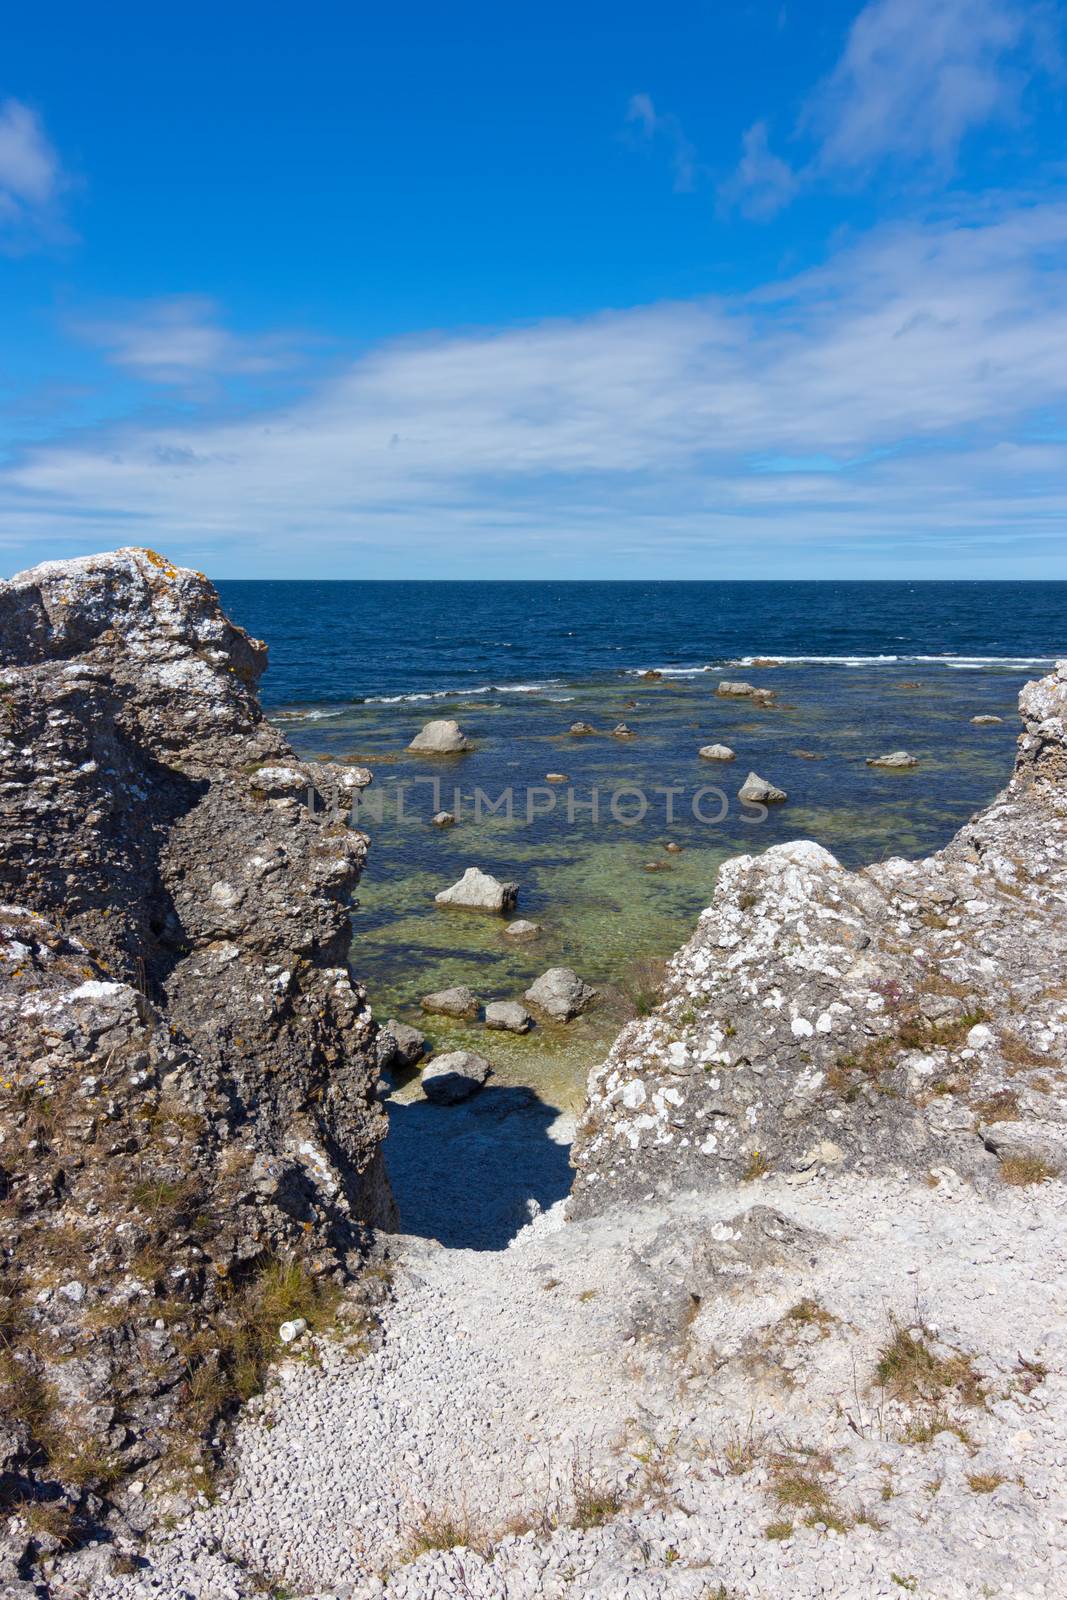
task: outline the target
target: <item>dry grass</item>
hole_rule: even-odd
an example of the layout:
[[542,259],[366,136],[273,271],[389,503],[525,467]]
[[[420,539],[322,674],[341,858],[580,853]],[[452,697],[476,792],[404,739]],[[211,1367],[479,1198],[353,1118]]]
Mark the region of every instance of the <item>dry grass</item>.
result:
[[967,1475],[967,1482],[972,1491],[978,1494],[985,1494],[992,1493],[1006,1481],[1005,1477],[999,1474],[991,1473],[986,1474],[978,1473],[973,1473]]
[[[783,1517],[779,1526],[784,1526],[786,1517],[791,1514],[809,1526],[820,1524],[839,1533],[847,1532],[856,1522],[856,1517],[844,1511],[833,1498],[823,1479],[833,1466],[830,1458],[822,1454],[795,1452],[772,1456],[770,1464],[771,1474],[770,1490]],[[771,1535],[765,1530],[768,1537],[783,1537],[787,1535]],[[788,1524],[791,1533],[793,1524]]]
[[1039,1157],[1033,1156],[1018,1155],[1001,1158],[999,1174],[1002,1182],[1010,1186],[1028,1186],[1038,1184],[1058,1176],[1058,1171]]
[[959,1351],[947,1357],[937,1356],[921,1333],[917,1334],[896,1325],[891,1339],[881,1352],[875,1369],[877,1382],[895,1399],[911,1404],[938,1404],[950,1393],[958,1393],[965,1403],[978,1406],[983,1400],[981,1381],[970,1357]]
[[1016,1119],[1019,1111],[1019,1100],[1016,1091],[1006,1089],[997,1091],[991,1095],[974,1103],[974,1110],[979,1122],[983,1124],[989,1124]]
[[803,1327],[816,1327],[824,1337],[828,1335],[829,1329],[836,1319],[812,1297],[804,1297],[787,1311],[783,1320],[793,1325]]

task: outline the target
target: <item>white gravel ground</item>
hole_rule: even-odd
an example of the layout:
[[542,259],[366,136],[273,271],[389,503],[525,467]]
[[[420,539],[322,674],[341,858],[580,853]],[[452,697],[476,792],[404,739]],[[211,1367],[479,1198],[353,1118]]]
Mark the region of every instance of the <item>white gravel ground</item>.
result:
[[[391,1600],[692,1600],[923,1595],[938,1600],[1067,1595],[1067,1281],[1063,1273],[1067,1191],[1059,1182],[982,1198],[946,1174],[938,1186],[846,1175],[796,1187],[778,1179],[678,1201],[671,1212],[730,1237],[727,1221],[752,1204],[772,1206],[806,1231],[788,1259],[719,1284],[673,1343],[635,1339],[631,1328],[639,1275],[631,1265],[668,1215],[655,1210],[564,1226],[557,1207],[499,1251],[456,1249],[405,1237],[378,1348],[362,1357],[325,1342],[286,1361],[238,1431],[231,1482],[220,1498],[153,1543],[139,1572],[94,1583],[99,1600],[214,1600],[262,1593]],[[943,1405],[968,1436],[939,1431],[930,1443],[900,1442],[912,1413],[871,1381],[894,1318],[973,1358],[986,1396],[977,1406],[949,1393]],[[775,1503],[773,1464],[792,1448],[825,1485],[847,1529],[840,1533]],[[620,1499],[601,1526],[575,1527],[576,1513],[611,1489]],[[441,1535],[445,1523],[469,1545],[417,1553],[420,1533]],[[833,1320],[798,1322],[785,1313],[808,1296]],[[791,1519],[792,1536],[769,1540],[766,1527]]]

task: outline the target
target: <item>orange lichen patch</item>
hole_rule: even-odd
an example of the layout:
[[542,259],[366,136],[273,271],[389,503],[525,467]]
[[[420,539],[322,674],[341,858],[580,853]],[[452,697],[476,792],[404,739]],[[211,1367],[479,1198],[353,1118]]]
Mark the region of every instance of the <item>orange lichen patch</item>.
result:
[[159,553],[147,547],[143,547],[141,552],[150,563],[159,570],[164,578],[171,579],[177,577],[178,570],[175,566]]

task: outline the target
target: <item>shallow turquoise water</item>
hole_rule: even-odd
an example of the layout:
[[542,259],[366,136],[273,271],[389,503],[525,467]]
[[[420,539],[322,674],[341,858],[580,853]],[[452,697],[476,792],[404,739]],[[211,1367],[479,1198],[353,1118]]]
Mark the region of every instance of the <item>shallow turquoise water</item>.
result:
[[[501,1081],[529,1084],[559,1104],[577,1104],[586,1071],[649,986],[649,963],[669,956],[688,936],[712,892],[722,859],[795,837],[814,837],[852,867],[893,854],[921,855],[939,847],[1007,781],[1017,733],[1016,694],[1031,672],[988,665],[965,671],[942,664],[848,666],[807,663],[645,680],[625,674],[590,681],[556,682],[522,693],[294,708],[282,713],[284,730],[301,755],[364,761],[376,774],[360,824],[373,841],[353,920],[352,965],[367,984],[377,1016],[396,1015],[426,1028],[438,1049],[464,1043],[489,1055]],[[601,1005],[566,1028],[540,1027],[521,1039],[421,1016],[418,998],[433,989],[466,982],[482,1000],[518,997],[537,974],[556,963],[571,966],[602,989]],[[437,909],[433,893],[455,881],[470,864],[521,884],[517,913],[543,925],[539,939],[516,945],[503,937],[504,918]],[[428,717],[455,716],[477,745],[469,755],[435,759],[409,755],[404,747]],[[789,801],[757,821],[740,806],[735,792],[750,769],[789,791]],[[775,689],[779,704],[765,710],[713,692],[724,674]],[[900,748],[921,758],[917,770],[897,774],[871,770],[864,758]],[[712,822],[693,815],[693,795],[714,785],[725,791],[727,814]],[[711,742],[728,743],[738,754],[733,764],[706,763],[696,751]],[[457,827],[441,831],[428,822],[437,801],[460,812]],[[707,792],[698,801],[703,817],[718,818],[724,803]],[[575,739],[566,729],[578,718],[593,724],[596,735]],[[1003,725],[975,728],[970,719],[981,712],[1004,716]],[[615,738],[609,731],[622,720],[635,731],[632,739]],[[545,786],[548,772],[567,774],[568,785]],[[628,826],[619,817],[639,812],[643,794],[646,814]],[[594,788],[599,793],[599,818],[587,808]],[[673,786],[671,822],[663,789]]]

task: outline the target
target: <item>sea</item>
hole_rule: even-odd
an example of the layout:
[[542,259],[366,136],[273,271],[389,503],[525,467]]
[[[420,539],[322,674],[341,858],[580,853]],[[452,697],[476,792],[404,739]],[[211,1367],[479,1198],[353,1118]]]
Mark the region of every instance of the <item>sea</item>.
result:
[[[936,850],[1007,782],[1018,732],[1017,693],[1067,652],[1067,583],[773,581],[758,582],[499,582],[223,581],[218,586],[230,616],[269,645],[271,663],[260,687],[265,707],[300,755],[368,765],[375,777],[355,822],[371,840],[353,919],[352,963],[379,1018],[393,1016],[425,1028],[435,1048],[474,1048],[491,1058],[497,1083],[523,1087],[560,1109],[579,1106],[587,1072],[603,1055],[621,1022],[653,1004],[664,961],[689,937],[725,858],[800,837],[818,840],[849,867]],[[565,1027],[539,1025],[529,1035],[488,1034],[481,1024],[426,1017],[419,1001],[429,991],[467,983],[482,1001],[519,998],[540,971],[569,966],[600,990],[597,1007]],[[507,918],[441,910],[433,896],[473,865],[519,885],[517,915],[540,924],[537,938],[516,943],[502,932]],[[407,752],[412,737],[430,718],[455,718],[475,745],[468,754],[433,759]],[[754,811],[736,793],[751,770],[787,792],[786,802]],[[773,706],[717,695],[724,678],[774,690]],[[900,749],[917,756],[918,766],[900,773],[871,768],[866,759]],[[737,752],[729,764],[702,760],[697,751],[716,742]],[[442,807],[457,815],[455,827],[436,828],[429,818]],[[567,731],[578,720],[594,729],[582,737]]]

